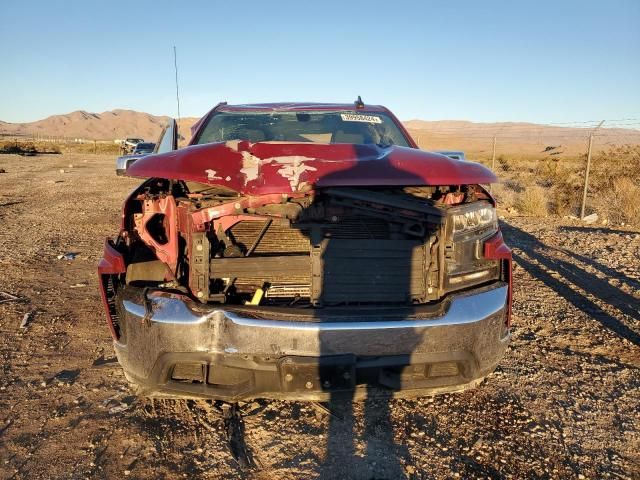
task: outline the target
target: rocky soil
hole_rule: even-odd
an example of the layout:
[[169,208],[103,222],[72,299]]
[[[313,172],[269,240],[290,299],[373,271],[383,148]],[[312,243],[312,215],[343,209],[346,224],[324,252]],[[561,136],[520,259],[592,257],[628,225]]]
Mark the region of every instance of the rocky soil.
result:
[[0,293],[0,479],[73,478],[245,478],[252,479],[345,478],[365,479],[428,478],[640,478],[640,233],[626,228],[587,226],[569,220],[511,217],[503,219],[504,234],[516,254],[513,341],[500,367],[480,387],[464,393],[412,400],[380,400],[330,406],[280,401],[258,401],[240,405],[242,420],[225,421],[221,405],[211,402],[144,400],[131,395],[113,354],[97,288],[96,268],[105,236],[116,234],[122,200],[138,181],[114,176],[114,158],[103,156],[43,156],[27,158],[5,155],[0,161],[0,225],[0,291],[13,295],[19,300]]

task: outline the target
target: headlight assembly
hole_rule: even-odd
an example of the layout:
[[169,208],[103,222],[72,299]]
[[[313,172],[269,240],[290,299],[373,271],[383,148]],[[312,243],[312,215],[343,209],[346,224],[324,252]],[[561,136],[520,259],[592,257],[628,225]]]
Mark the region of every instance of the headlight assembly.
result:
[[462,212],[453,214],[453,233],[456,234],[463,232],[472,232],[478,230],[483,230],[487,229],[492,230],[497,230],[497,220],[495,208],[483,202],[479,202],[477,208],[472,209]]

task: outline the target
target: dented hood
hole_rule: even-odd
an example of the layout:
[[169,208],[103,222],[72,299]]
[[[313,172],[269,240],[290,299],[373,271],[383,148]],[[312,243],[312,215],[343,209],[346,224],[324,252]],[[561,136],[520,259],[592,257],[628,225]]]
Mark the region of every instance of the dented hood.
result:
[[487,168],[477,163],[452,159],[443,155],[405,147],[381,147],[373,145],[263,142],[234,141],[192,146],[171,152],[144,157],[129,167],[126,172],[129,176],[149,178],[161,178],[199,182],[227,187],[242,194],[253,194],[286,193],[306,190],[312,187],[366,186],[408,186],[431,185],[486,184],[497,180],[494,174]]

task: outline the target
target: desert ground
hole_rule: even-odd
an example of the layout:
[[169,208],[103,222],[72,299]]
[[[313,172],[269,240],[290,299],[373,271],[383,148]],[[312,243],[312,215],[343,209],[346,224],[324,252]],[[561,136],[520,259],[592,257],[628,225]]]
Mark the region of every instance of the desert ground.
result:
[[0,303],[0,479],[197,478],[294,479],[302,478],[411,479],[466,478],[640,478],[640,231],[627,226],[590,224],[562,217],[525,217],[501,211],[504,234],[515,255],[514,315],[511,345],[499,368],[480,387],[463,393],[411,400],[375,400],[349,405],[324,405],[276,401],[255,401],[240,405],[243,423],[226,423],[216,402],[151,400],[133,397],[115,359],[99,296],[96,270],[105,237],[116,235],[122,201],[139,180],[116,177],[112,155],[0,155],[0,237],[0,292]]

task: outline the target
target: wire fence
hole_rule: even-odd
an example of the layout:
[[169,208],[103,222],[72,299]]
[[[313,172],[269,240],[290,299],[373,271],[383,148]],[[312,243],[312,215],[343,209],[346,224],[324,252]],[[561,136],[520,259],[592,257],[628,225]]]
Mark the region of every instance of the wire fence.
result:
[[119,143],[119,140],[113,139],[106,139],[88,138],[76,136],[47,135],[38,133],[6,132],[0,132],[0,141],[9,142],[23,142],[40,143],[63,144],[69,144],[73,143],[80,144],[91,144],[95,143],[104,144],[115,144]]

